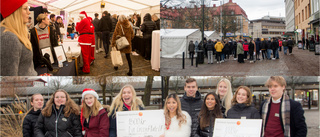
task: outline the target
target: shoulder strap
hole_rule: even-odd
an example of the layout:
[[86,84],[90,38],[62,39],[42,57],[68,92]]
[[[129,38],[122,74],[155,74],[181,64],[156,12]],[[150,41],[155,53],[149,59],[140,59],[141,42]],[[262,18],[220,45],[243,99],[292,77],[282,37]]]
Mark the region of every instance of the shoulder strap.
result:
[[120,25],[120,26],[122,30],[123,35],[125,35],[121,24]]

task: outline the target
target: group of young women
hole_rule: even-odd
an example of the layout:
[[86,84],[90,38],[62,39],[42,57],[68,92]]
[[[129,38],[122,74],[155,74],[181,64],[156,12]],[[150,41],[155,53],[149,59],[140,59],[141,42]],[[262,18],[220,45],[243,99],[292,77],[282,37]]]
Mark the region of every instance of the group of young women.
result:
[[[132,85],[125,85],[114,99],[109,109],[103,107],[101,103],[98,101],[99,97],[96,91],[92,89],[84,89],[82,95],[82,103],[80,107],[73,101],[65,90],[61,89],[54,92],[52,96],[48,101],[42,110],[44,99],[41,94],[34,94],[31,98],[31,105],[33,106],[27,114],[23,122],[23,131],[24,137],[43,136],[47,137],[52,136],[66,137],[71,136],[79,137],[83,136],[87,137],[102,136],[117,137],[116,112],[123,111],[128,111],[143,110],[144,106],[140,98],[137,97],[135,89]],[[236,90],[235,94],[232,98],[232,93],[230,81],[226,79],[223,79],[218,83],[216,92],[209,92],[204,98],[203,104],[199,113],[197,113],[198,121],[197,136],[212,136],[213,132],[214,122],[216,118],[240,118],[244,116],[248,119],[256,119],[260,118],[258,111],[251,105],[252,101],[251,93],[249,88],[245,86],[241,86]],[[162,137],[178,136],[181,137],[189,137],[191,132],[191,116],[186,112],[181,110],[181,104],[178,95],[174,94],[171,94],[167,96],[164,107],[165,125],[165,131]]]

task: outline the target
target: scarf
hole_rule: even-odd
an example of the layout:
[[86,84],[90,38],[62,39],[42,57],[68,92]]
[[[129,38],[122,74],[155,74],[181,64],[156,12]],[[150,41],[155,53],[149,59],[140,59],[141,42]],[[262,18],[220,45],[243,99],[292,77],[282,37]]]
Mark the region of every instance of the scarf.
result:
[[[284,129],[284,137],[290,137],[290,99],[288,95],[287,95],[285,91],[281,99],[280,111],[282,124],[283,124],[282,126]],[[272,100],[271,96],[263,105],[262,110],[263,127],[262,128],[262,137],[264,136],[265,127],[266,125],[266,121],[267,115],[270,110],[268,109],[270,108],[269,106]]]

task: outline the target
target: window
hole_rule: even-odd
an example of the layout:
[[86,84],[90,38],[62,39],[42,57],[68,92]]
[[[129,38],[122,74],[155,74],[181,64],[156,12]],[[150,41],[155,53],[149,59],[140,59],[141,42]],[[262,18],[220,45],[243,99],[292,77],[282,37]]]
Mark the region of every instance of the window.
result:
[[299,25],[301,23],[300,12],[299,14]]
[[302,23],[304,20],[304,10],[302,10]]
[[307,10],[308,12],[307,7],[306,5],[305,10],[305,19],[309,18],[308,17],[307,12],[308,14]]
[[298,6],[300,6],[300,0],[298,0]]

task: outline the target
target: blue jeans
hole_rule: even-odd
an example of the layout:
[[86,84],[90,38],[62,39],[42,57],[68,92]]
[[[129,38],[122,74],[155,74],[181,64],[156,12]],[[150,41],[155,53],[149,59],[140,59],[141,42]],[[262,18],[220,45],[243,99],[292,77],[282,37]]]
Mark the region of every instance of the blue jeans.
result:
[[279,58],[279,52],[280,51],[276,50],[276,58]]
[[267,49],[267,58],[270,59],[272,49]]
[[221,55],[221,60],[225,60],[225,56],[226,56],[223,52]]
[[288,47],[286,46],[283,47],[284,54],[287,54],[287,51]]

